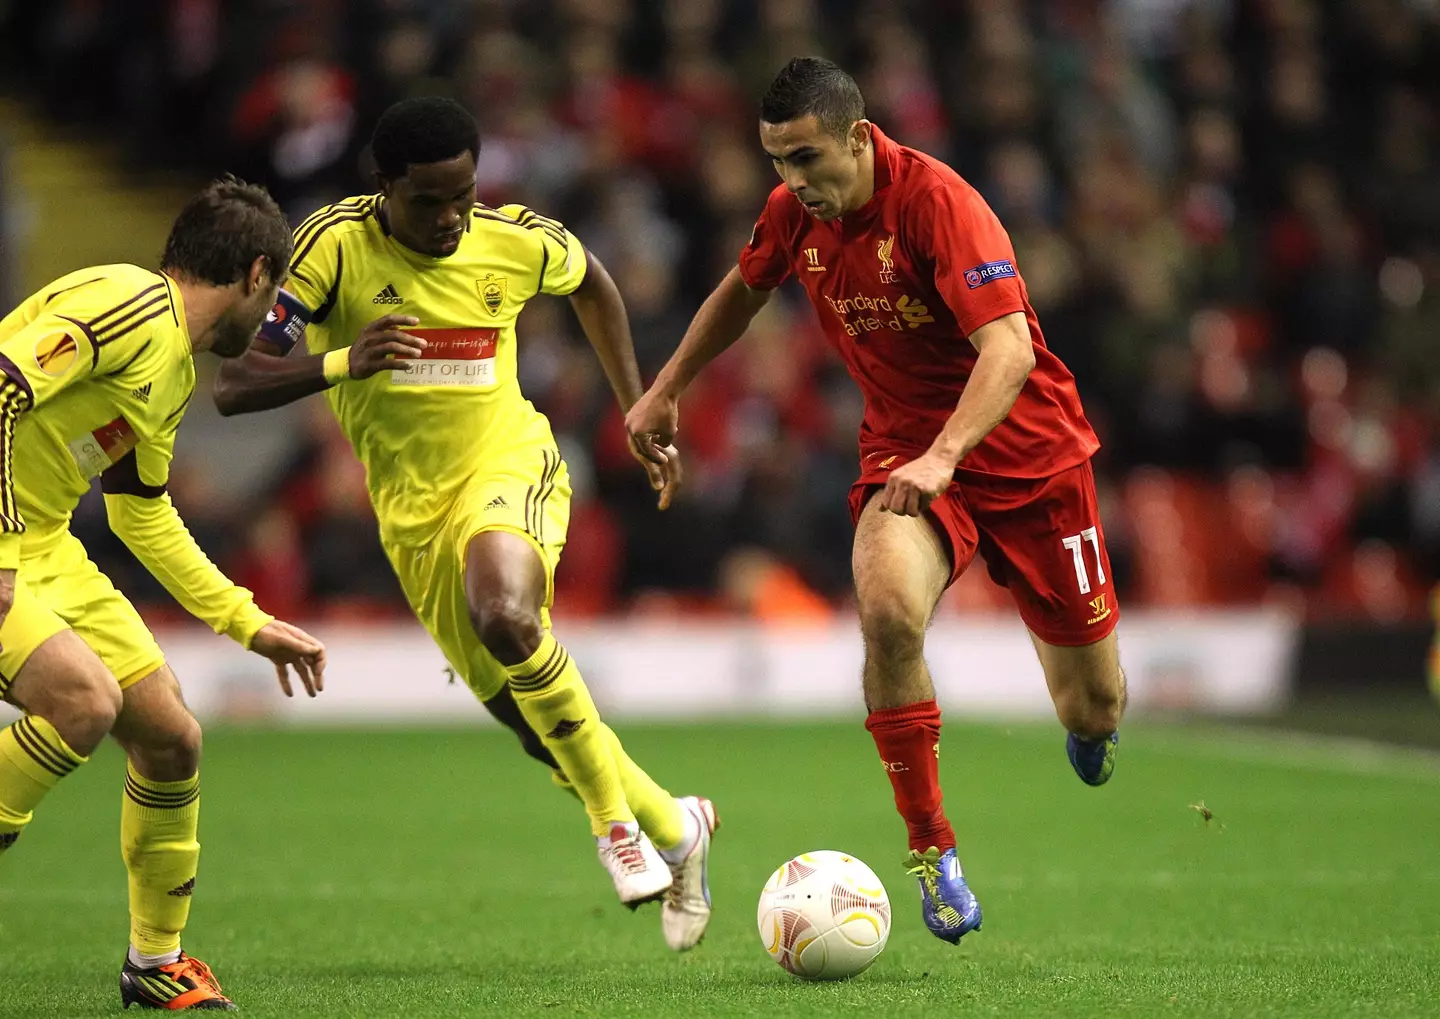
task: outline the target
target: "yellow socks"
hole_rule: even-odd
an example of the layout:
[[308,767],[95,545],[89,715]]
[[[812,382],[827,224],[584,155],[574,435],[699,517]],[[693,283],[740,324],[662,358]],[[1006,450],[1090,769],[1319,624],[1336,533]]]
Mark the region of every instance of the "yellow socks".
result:
[[611,824],[635,822],[621,783],[620,774],[595,705],[578,670],[565,649],[547,632],[535,654],[519,665],[506,667],[511,691],[526,720],[542,738],[586,806],[595,835],[608,835]]
[[[679,846],[685,835],[683,811],[678,802],[629,757],[613,730],[601,723],[616,765],[625,797],[641,827],[658,849],[666,850]],[[557,787],[578,797],[578,793],[562,772],[551,771],[551,780]]]
[[59,781],[89,759],[74,752],[46,719],[34,715],[28,715],[0,731],[0,854],[11,846],[31,819],[35,807]]
[[682,810],[676,800],[627,755],[617,735],[607,725],[601,724],[619,775],[625,797],[641,827],[658,849],[665,850],[679,845],[685,834]]
[[145,956],[160,956],[180,950],[180,935],[188,918],[200,850],[197,836],[199,805],[199,773],[183,781],[159,782],[141,777],[131,765],[127,770],[121,820],[121,850],[128,871],[132,946]]

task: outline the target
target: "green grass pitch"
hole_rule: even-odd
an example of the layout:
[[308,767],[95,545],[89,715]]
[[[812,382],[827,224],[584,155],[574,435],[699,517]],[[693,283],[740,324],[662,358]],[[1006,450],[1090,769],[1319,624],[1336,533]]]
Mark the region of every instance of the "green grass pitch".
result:
[[[904,835],[867,736],[859,725],[726,725],[620,728],[632,754],[673,790],[712,795],[724,819],[711,869],[717,913],[706,943],[684,958],[664,949],[656,906],[632,915],[614,901],[578,808],[500,731],[215,731],[207,736],[201,838],[204,849],[187,947],[210,964],[248,1016],[698,1016],[1395,1017],[1440,1014],[1440,768],[1433,759],[1205,729],[1128,725],[1115,779],[1104,789],[1085,788],[1070,772],[1056,727],[952,724],[946,730],[942,769],[968,875],[986,910],[985,928],[951,949],[922,930],[915,890],[899,867]],[[116,980],[126,935],[124,875],[117,851],[121,756],[109,747],[47,800],[37,821],[0,868],[0,1015],[32,1019],[120,1014]],[[796,852],[840,848],[868,861],[888,884],[897,918],[887,952],[869,973],[840,985],[798,983],[764,956],[755,928],[755,899],[770,870]]]

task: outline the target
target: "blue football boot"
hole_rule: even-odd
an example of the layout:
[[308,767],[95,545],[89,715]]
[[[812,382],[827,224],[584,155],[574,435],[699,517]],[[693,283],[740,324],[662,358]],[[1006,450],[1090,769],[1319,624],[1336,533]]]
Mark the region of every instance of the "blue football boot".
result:
[[1071,733],[1067,737],[1067,753],[1073,768],[1082,781],[1091,786],[1101,786],[1109,780],[1114,770],[1119,739],[1118,731],[1101,740],[1088,740]]
[[956,945],[966,933],[980,928],[982,920],[981,907],[962,875],[956,851],[953,847],[942,854],[935,846],[923,853],[912,849],[905,862],[908,873],[918,879],[921,894],[923,919],[930,932],[942,940]]

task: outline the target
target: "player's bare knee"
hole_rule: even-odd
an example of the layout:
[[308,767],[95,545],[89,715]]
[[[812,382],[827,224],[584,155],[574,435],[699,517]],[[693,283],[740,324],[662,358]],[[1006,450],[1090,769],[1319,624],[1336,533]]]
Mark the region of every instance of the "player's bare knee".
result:
[[122,706],[122,694],[113,677],[101,670],[82,670],[65,676],[47,685],[43,693],[28,700],[27,709],[49,721],[70,747],[78,753],[88,755],[113,728]]
[[901,662],[923,656],[925,621],[920,614],[910,610],[898,599],[878,597],[861,601],[860,622],[867,655],[881,662]]
[[479,603],[471,606],[471,621],[483,645],[503,665],[515,665],[525,661],[539,648],[544,632],[538,613],[517,599],[502,595],[479,599]]
[[164,730],[147,732],[142,741],[130,741],[124,748],[139,772],[150,780],[162,782],[181,781],[194,775],[199,767],[202,752],[203,736],[199,723],[187,712],[175,723],[167,726]]

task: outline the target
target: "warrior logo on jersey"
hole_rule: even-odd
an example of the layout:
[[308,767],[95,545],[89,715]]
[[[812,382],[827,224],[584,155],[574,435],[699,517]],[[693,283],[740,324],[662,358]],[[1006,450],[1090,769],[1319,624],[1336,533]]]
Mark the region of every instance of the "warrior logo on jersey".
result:
[[504,303],[508,279],[488,272],[485,277],[476,281],[477,288],[488,312],[493,316],[498,315]]
[[894,265],[893,254],[895,242],[895,238],[893,234],[878,242],[877,252],[881,267],[879,274],[880,283],[891,284],[896,283],[896,275],[894,271]]

